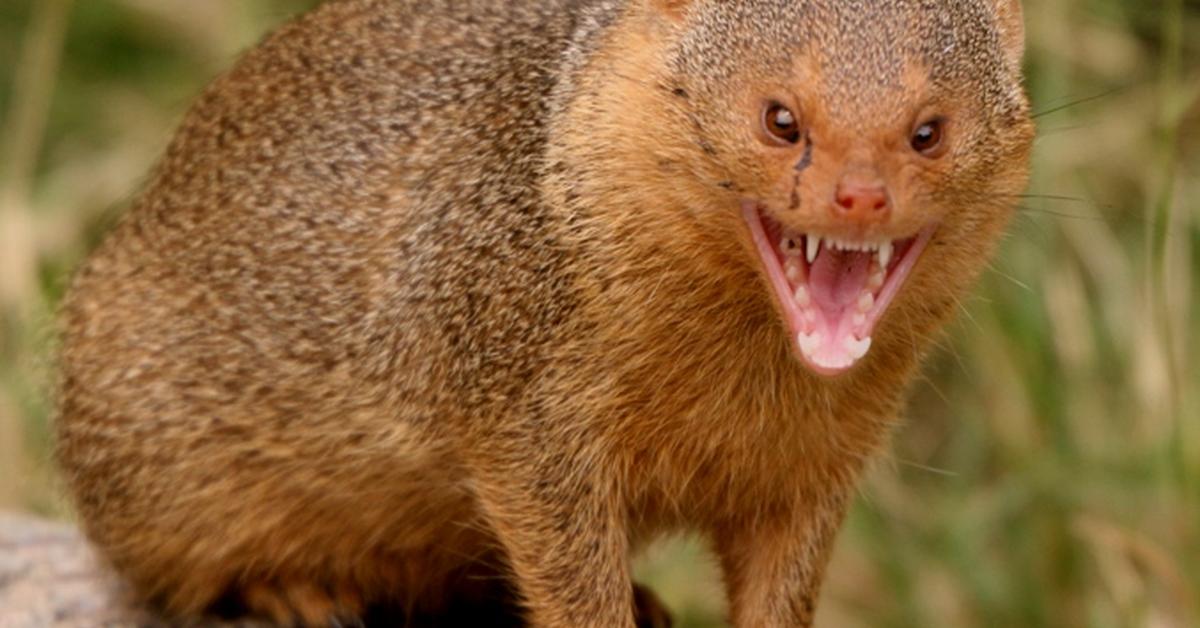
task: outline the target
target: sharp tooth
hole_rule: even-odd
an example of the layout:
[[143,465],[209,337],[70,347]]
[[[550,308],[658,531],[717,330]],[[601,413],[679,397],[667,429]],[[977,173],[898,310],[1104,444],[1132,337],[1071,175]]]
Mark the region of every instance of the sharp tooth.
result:
[[871,290],[877,290],[885,283],[886,277],[884,271],[880,269],[876,269],[870,274],[868,282],[868,288]]
[[864,292],[860,297],[857,304],[859,312],[866,313],[874,306],[875,302],[874,296],[868,292]]
[[845,349],[848,351],[854,360],[858,360],[865,356],[871,347],[872,340],[869,336],[861,340],[851,337],[847,338],[844,344]]
[[794,299],[797,304],[802,307],[807,307],[811,302],[810,296],[805,286],[802,285],[795,288]]
[[821,237],[811,234],[806,237],[806,258],[809,264],[814,263],[819,251],[821,243]]
[[785,272],[788,280],[793,283],[799,282],[802,278],[802,269],[800,268],[798,260],[794,258],[789,258],[785,264]]
[[802,352],[807,356],[811,356],[815,354],[823,339],[822,335],[818,332],[814,332],[809,334],[802,333],[798,334],[797,341]]
[[893,244],[890,241],[880,245],[879,254],[880,267],[886,270],[892,258],[894,250]]

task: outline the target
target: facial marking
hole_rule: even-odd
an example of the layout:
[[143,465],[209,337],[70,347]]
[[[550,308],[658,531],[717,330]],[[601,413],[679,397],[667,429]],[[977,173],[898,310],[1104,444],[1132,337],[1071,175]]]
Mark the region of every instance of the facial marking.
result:
[[801,158],[794,167],[797,173],[801,173],[809,167],[811,166],[813,157],[813,143],[810,135],[806,134],[805,139],[805,152]]

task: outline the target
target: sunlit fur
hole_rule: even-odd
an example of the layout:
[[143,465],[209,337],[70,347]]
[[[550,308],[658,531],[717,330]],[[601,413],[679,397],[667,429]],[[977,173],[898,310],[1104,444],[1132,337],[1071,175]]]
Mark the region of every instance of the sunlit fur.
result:
[[[825,561],[858,475],[885,440],[922,353],[987,258],[1023,185],[1032,129],[1019,79],[1020,19],[1016,0],[742,2],[692,1],[466,3],[335,0],[272,36],[203,94],[144,194],[78,275],[66,306],[58,454],[88,534],[146,598],[181,616],[199,613],[229,597],[268,617],[320,624],[382,601],[434,616],[459,599],[504,594],[498,575],[508,574],[535,625],[612,627],[633,623],[629,554],[661,532],[692,528],[708,535],[724,569],[735,626],[810,625]],[[742,201],[761,202],[774,218],[799,230],[841,228],[828,211],[830,191],[847,165],[866,163],[884,175],[896,202],[886,233],[899,238],[934,220],[939,233],[879,328],[869,356],[836,380],[813,375],[798,362],[739,216]],[[791,98],[813,144],[812,167],[796,175],[798,151],[769,146],[756,135],[763,98]],[[915,118],[931,107],[950,119],[947,155],[928,161],[906,146]]]

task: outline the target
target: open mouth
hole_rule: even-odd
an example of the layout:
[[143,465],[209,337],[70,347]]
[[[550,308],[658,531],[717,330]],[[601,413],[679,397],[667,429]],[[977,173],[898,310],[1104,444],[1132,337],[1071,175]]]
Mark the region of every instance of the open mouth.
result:
[[798,353],[814,372],[828,376],[838,375],[850,369],[870,351],[874,328],[902,287],[936,230],[932,225],[914,236],[896,240],[853,241],[791,231],[765,214],[757,204],[747,203],[742,212],[771,285],[781,306]]

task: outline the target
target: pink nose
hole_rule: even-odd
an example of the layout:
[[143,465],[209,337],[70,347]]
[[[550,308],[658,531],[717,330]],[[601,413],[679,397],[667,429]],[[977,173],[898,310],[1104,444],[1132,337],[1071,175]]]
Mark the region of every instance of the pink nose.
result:
[[844,180],[839,183],[835,196],[836,204],[835,211],[842,219],[862,223],[871,223],[880,222],[887,218],[890,208],[888,192],[885,186],[880,182],[863,183],[851,180]]

